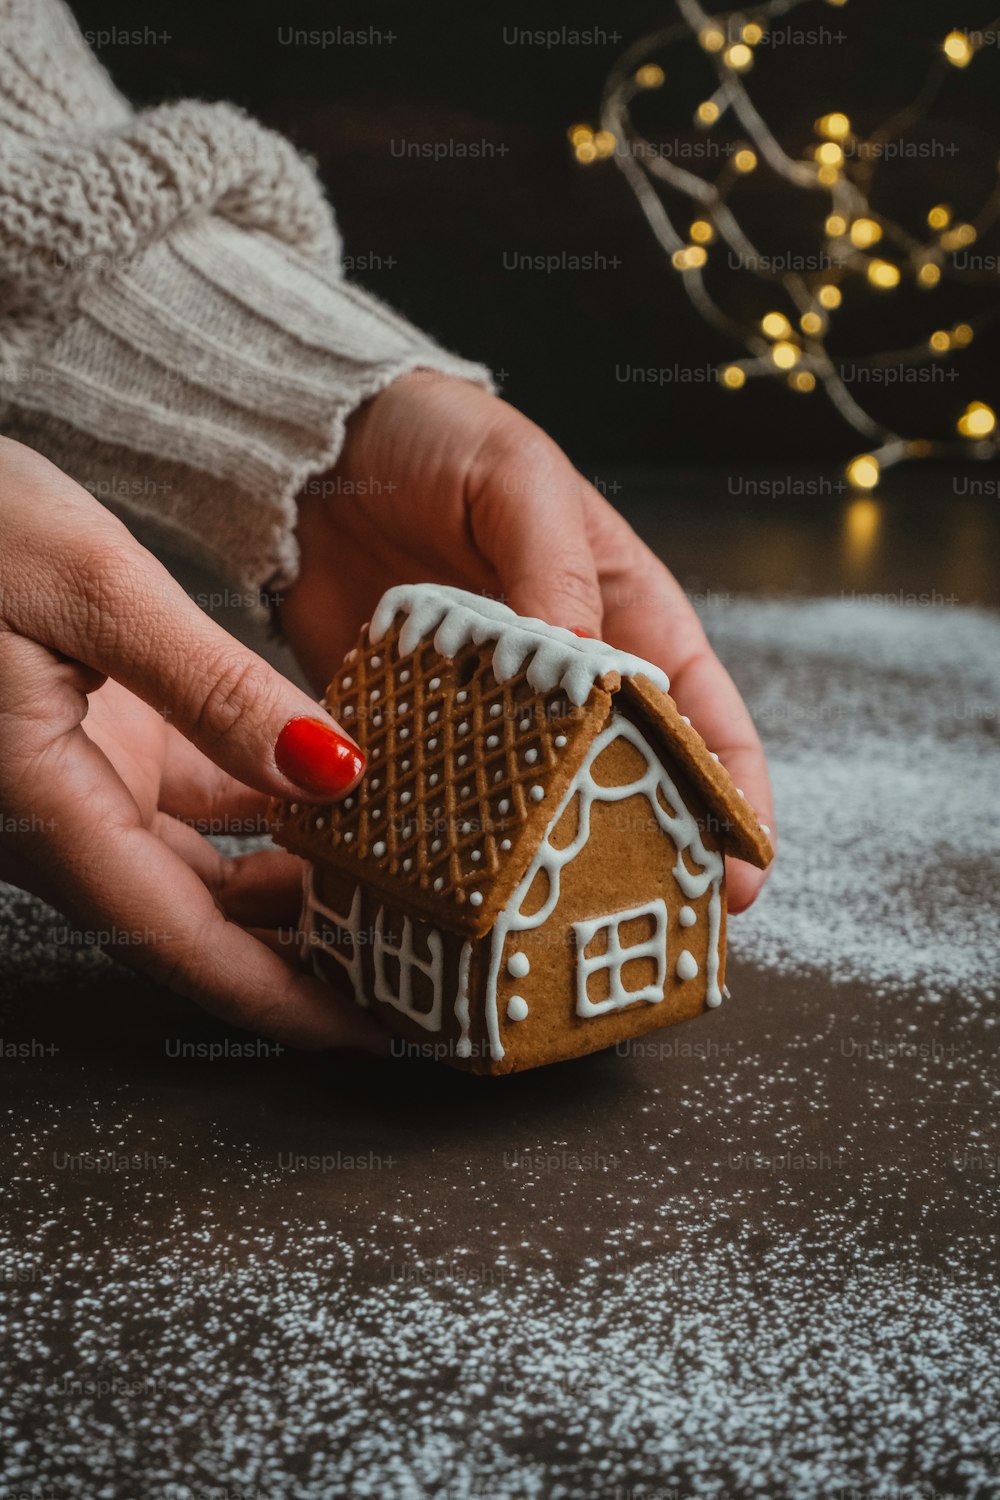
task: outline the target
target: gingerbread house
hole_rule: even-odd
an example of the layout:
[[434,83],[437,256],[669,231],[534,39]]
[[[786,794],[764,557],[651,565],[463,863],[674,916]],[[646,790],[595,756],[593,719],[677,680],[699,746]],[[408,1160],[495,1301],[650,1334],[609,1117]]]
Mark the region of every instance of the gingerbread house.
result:
[[766,831],[719,761],[673,704],[666,676],[654,665],[595,640],[518,615],[498,602],[442,586],[390,588],[328,689],[325,705],[366,751],[366,775],[355,792],[336,805],[274,804],[273,837],[308,862],[302,923],[315,969],[423,1051],[475,1072],[504,1073],[585,1054],[719,1006],[725,991],[725,854],[765,867],[773,855]]

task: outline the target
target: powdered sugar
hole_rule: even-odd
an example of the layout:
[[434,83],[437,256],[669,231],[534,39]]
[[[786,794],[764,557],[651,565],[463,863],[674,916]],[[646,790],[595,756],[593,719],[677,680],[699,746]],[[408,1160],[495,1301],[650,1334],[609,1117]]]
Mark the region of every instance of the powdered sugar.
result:
[[[381,1497],[387,1500],[626,1500],[630,1496],[798,1500],[996,1495],[1000,1426],[1000,1301],[995,1260],[998,1089],[994,1019],[984,1001],[998,954],[986,872],[995,853],[997,624],[991,615],[870,611],[838,605],[736,604],[710,617],[711,631],[756,711],[775,763],[782,845],[776,874],[758,909],[731,925],[734,1000],[709,1016],[577,1064],[490,1083],[419,1068],[325,1070],[288,1060],[213,1065],[164,1061],[164,1032],[217,1036],[212,1023],[124,976],[95,951],[54,940],[51,913],[0,888],[5,1040],[49,1037],[51,1009],[61,1007],[58,1054],[3,1059],[9,1183],[0,1238],[7,1390],[0,1398],[0,1492],[50,1494],[58,1500]],[[71,1152],[91,1153],[91,1166],[66,1167]],[[135,1151],[139,1166],[100,1164]]]
[[1000,904],[997,900],[1000,823],[993,811],[1000,782],[1000,620],[990,613],[959,609],[904,609],[837,601],[760,603],[745,601],[708,611],[706,622],[717,648],[743,687],[767,747],[775,788],[781,851],[764,897],[750,913],[734,921],[730,939],[734,952],[769,967],[863,980],[877,986],[915,983],[965,992],[970,1004],[994,990],[1000,947]]

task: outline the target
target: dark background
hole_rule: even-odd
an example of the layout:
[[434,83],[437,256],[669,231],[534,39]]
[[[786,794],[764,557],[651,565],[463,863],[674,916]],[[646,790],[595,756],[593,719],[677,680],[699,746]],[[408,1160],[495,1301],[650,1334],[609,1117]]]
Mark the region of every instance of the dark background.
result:
[[[300,0],[281,5],[228,0],[73,0],[72,8],[86,33],[124,27],[142,40],[99,42],[98,54],[124,92],[138,105],[185,96],[234,100],[314,156],[338,215],[352,275],[449,345],[502,371],[503,393],[553,433],[581,466],[713,462],[838,461],[868,445],[835,417],[821,393],[795,395],[778,379],[729,394],[690,373],[745,352],[707,330],[690,307],[614,163],[575,163],[565,133],[574,121],[596,122],[603,80],[618,54],[637,37],[677,15],[670,1],[623,0],[616,7],[383,3],[363,5]],[[983,27],[992,17],[984,4],[849,4],[841,8],[808,0],[774,27],[812,33],[810,44],[760,47],[750,82],[755,100],[787,149],[801,155],[813,141],[812,121],[826,109],[845,109],[864,134],[912,98],[948,29]],[[916,129],[924,157],[886,165],[876,177],[873,202],[923,239],[927,207],[946,200],[959,218],[974,214],[995,184],[1000,137],[1000,50],[989,45],[965,70],[951,70],[930,120]],[[845,357],[909,344],[997,302],[995,285],[877,294],[854,281],[830,347]],[[875,394],[876,411],[908,436],[947,436],[966,401],[995,397],[996,325],[953,365],[962,376],[901,388]],[[791,195],[760,169],[744,181],[734,202],[744,226],[763,252],[815,250],[827,195]],[[708,68],[695,46],[663,54],[667,84],[639,100],[637,114],[650,139],[684,143],[706,138],[690,124],[695,104],[710,93]],[[783,303],[780,291],[725,269],[728,306],[753,317]],[[505,270],[503,256],[563,253],[596,257],[598,270]],[[288,31],[375,28],[384,38],[374,45],[287,44]],[[491,142],[497,155],[436,160],[400,154],[404,143]],[[596,42],[550,47],[511,42],[516,29],[595,28]],[[620,378],[631,367],[669,371],[662,385]],[[708,137],[723,147],[735,137],[719,125]],[[988,254],[1000,250],[995,233],[974,247]],[[696,215],[683,206],[675,217],[683,227]],[[716,173],[723,157],[699,167]]]

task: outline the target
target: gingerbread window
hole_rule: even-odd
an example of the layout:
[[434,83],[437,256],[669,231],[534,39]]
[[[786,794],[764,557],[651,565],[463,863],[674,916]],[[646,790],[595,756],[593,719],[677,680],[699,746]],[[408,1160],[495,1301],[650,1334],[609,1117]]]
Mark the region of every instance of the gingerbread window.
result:
[[667,915],[665,903],[659,899],[645,905],[573,924],[577,948],[577,1015],[592,1017],[625,1008],[641,1001],[655,1003],[663,1000],[666,971],[666,943]]
[[416,925],[407,915],[402,918],[398,941],[386,928],[386,909],[380,906],[376,917],[373,947],[375,996],[428,1030],[435,1031],[441,1028],[443,1000],[443,961],[441,935],[421,923]]

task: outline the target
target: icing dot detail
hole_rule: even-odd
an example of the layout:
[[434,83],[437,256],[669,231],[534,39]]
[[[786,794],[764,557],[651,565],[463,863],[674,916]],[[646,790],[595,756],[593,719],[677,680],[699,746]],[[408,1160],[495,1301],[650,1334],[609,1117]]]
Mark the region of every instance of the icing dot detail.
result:
[[499,717],[502,712],[502,705],[498,703],[494,703],[490,708],[490,717]]
[[343,679],[342,685],[344,689],[348,689],[352,687],[353,683],[353,678],[350,676],[348,676]]
[[505,851],[509,850],[511,847],[511,840],[506,838],[501,841],[500,848]]
[[695,924],[697,920],[697,916],[695,911],[690,905],[683,905],[680,909],[678,915],[679,922],[682,927],[689,927]]
[[469,897],[470,904],[477,907],[482,905],[483,899],[482,893],[478,891],[472,891]]
[[526,977],[530,971],[530,963],[526,954],[520,951],[511,954],[507,962],[507,971],[512,977],[520,979]]
[[566,736],[561,734],[556,737],[554,741],[556,748],[563,748],[567,745],[567,740]]
[[507,1015],[510,1020],[518,1022],[526,1019],[529,1012],[528,1006],[526,1000],[522,997],[518,995],[514,995],[509,998],[507,1009]]
[[380,840],[373,845],[373,854],[378,858],[384,856],[386,849],[386,845],[384,841]]
[[530,796],[532,800],[537,802],[543,800],[545,795],[544,788],[540,785],[533,785],[530,790]]
[[525,752],[525,760],[527,764],[531,765],[537,762],[538,756],[538,751],[535,749],[530,749]]
[[698,963],[690,952],[684,949],[678,957],[676,971],[679,978],[684,981],[694,980],[698,973]]

